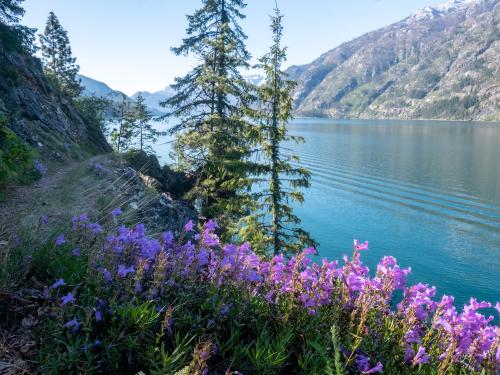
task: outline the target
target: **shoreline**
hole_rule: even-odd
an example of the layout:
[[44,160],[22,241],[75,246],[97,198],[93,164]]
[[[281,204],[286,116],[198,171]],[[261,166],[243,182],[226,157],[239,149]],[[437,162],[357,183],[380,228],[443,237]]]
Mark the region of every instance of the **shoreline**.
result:
[[411,119],[389,118],[339,118],[324,116],[296,116],[292,120],[302,120],[300,119],[309,120],[322,120],[345,121],[404,121],[408,122],[412,121],[419,122],[429,121],[442,122],[452,122],[474,124],[476,123],[481,124],[489,124],[496,125],[500,126],[500,121],[473,120],[460,120],[452,119],[448,120],[446,119]]

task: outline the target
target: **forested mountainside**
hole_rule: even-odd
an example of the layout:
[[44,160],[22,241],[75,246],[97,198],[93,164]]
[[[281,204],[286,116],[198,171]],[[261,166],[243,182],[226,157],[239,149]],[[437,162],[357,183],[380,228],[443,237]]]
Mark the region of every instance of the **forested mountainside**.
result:
[[417,119],[500,120],[500,0],[453,0],[439,6],[424,8],[403,20],[384,28],[366,34],[329,51],[310,64],[290,67],[288,71],[291,78],[299,82],[295,92],[295,111],[298,116],[326,116],[336,118],[384,118]]

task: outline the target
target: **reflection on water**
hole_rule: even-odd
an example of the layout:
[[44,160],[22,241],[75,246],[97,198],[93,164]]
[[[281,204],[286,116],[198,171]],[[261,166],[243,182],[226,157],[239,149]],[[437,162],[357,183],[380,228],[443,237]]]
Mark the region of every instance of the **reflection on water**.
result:
[[343,121],[299,119],[289,126],[291,133],[305,137],[307,143],[294,147],[304,163],[312,172],[312,187],[306,194],[306,205],[297,208],[304,224],[321,244],[321,256],[337,258],[350,249],[353,237],[370,241],[371,249],[365,256],[372,269],[381,255],[394,255],[403,266],[411,266],[413,270],[412,281],[426,282],[437,286],[440,292],[455,295],[460,305],[472,296],[493,301],[500,300],[500,124],[420,121]]
[[[372,269],[383,255],[394,255],[403,267],[411,266],[413,270],[411,282],[424,282],[437,286],[439,292],[456,295],[458,304],[462,304],[472,296],[492,301],[500,300],[500,124],[422,121],[398,121],[298,119],[289,126],[290,134],[304,136],[306,143],[294,147],[302,162],[312,173],[312,187],[305,192],[306,203],[296,209],[305,226],[321,245],[319,250],[322,257],[337,258],[351,250],[353,238],[370,241],[370,251],[365,254],[365,259]],[[168,145],[158,149],[163,162],[167,162]]]

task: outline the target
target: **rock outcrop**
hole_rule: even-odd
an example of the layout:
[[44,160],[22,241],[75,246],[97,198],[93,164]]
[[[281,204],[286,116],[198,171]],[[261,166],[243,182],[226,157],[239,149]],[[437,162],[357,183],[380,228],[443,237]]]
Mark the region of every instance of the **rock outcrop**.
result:
[[[15,132],[18,137],[38,150],[42,158],[62,159],[71,156],[112,151],[100,130],[86,124],[75,108],[71,98],[66,97],[53,88],[44,75],[40,60],[30,55],[14,49],[8,48],[0,38],[0,109],[7,119],[7,126]],[[0,31],[4,34],[9,32],[9,28],[0,23]]]
[[161,167],[157,158],[153,155],[148,155],[146,152],[138,150],[132,150],[123,155],[124,159],[128,162],[130,166],[144,176],[144,182],[150,187],[152,187],[159,191],[168,192],[175,198],[180,198],[193,187],[193,181],[183,173],[174,171],[167,165]]
[[[160,232],[168,230],[179,233],[185,223],[189,220],[197,221],[197,215],[195,210],[189,202],[178,198],[169,190],[156,185],[157,180],[147,174],[145,170],[138,172],[136,168],[129,166],[127,162],[118,162],[111,160],[107,160],[103,162],[102,176],[108,180],[110,188],[110,192],[114,197],[119,196],[121,201],[127,203],[124,209],[128,210],[128,214],[133,216],[135,221],[145,224],[148,228],[154,232]],[[151,192],[146,188],[153,188],[157,192]],[[117,184],[116,181],[123,181]],[[96,168],[91,165],[91,168]]]

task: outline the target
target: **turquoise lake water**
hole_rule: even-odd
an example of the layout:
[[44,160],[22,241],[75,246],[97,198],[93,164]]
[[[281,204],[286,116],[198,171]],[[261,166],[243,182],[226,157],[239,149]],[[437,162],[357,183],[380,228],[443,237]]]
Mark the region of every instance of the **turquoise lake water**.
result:
[[[304,137],[306,143],[293,147],[295,153],[301,157],[302,164],[312,172],[312,187],[305,192],[305,204],[295,209],[303,221],[303,225],[320,244],[320,256],[332,259],[341,259],[342,255],[351,253],[353,238],[370,242],[370,250],[363,254],[365,261],[374,272],[377,261],[384,255],[394,255],[402,267],[412,267],[411,282],[422,282],[437,286],[439,294],[453,294],[456,298],[458,307],[472,297],[493,302],[500,300],[500,124],[461,122],[358,120],[296,119],[289,126],[289,133]],[[166,156],[168,145],[158,147],[163,162],[169,161]]]

